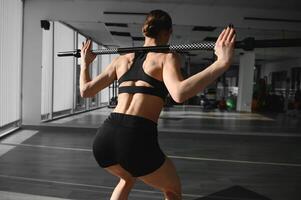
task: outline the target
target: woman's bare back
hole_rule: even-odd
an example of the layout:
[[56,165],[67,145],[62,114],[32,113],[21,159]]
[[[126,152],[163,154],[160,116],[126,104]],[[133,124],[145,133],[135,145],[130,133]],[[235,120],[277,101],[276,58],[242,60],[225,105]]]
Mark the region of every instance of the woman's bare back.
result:
[[[141,116],[151,120],[157,122],[164,103],[160,97],[147,94],[138,93],[132,94],[126,93],[122,93],[118,95],[118,104],[113,112],[123,113],[125,114]],[[162,53],[157,53],[149,52],[142,66],[145,73],[158,80],[163,82],[163,77],[162,72],[164,59],[166,54]],[[133,63],[134,58],[134,54],[125,54],[127,55],[122,55],[117,58],[115,65],[117,80],[130,69]],[[135,81],[126,81],[121,83],[120,86],[140,86],[153,87],[148,83],[141,80]]]

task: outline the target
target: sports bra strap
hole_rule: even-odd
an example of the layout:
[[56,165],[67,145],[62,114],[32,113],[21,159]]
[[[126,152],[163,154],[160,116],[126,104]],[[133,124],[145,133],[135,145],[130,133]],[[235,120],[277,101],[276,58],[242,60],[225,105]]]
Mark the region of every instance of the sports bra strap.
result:
[[142,93],[157,96],[162,97],[160,98],[165,99],[166,95],[167,94],[163,91],[161,91],[156,88],[144,86],[121,86],[123,87],[119,87],[119,94],[122,93],[130,93],[128,94]]
[[118,87],[122,82],[129,81],[137,81],[139,80],[144,81],[151,85],[153,87],[141,86],[123,86],[119,87],[119,93],[130,93],[132,94],[137,93],[141,93],[148,94],[160,97],[164,100],[168,92],[163,81],[160,81],[149,75],[144,72],[143,68],[143,64],[146,58],[147,54],[148,53],[135,53],[135,55],[133,63],[129,70],[122,75],[118,80]]

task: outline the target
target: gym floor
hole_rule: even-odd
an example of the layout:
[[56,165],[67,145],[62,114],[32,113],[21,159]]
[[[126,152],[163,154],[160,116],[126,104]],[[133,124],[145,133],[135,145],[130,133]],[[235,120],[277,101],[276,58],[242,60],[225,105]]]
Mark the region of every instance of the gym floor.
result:
[[[174,162],[182,182],[184,200],[200,199],[246,199],[299,200],[301,196],[301,132],[299,126],[301,119],[280,115],[269,116],[257,114],[223,112],[200,112],[199,108],[193,107],[176,108],[178,107],[164,110],[158,123],[159,135],[159,142],[163,150]],[[21,200],[63,200],[67,199],[82,200],[92,200],[109,199],[111,193],[118,180],[98,166],[92,154],[91,147],[92,141],[97,129],[112,110],[105,108],[41,124],[39,129],[23,129],[5,138],[0,141],[0,200],[16,199]],[[140,200],[163,199],[162,193],[138,181],[130,194],[130,200]],[[231,197],[227,196],[231,193]]]

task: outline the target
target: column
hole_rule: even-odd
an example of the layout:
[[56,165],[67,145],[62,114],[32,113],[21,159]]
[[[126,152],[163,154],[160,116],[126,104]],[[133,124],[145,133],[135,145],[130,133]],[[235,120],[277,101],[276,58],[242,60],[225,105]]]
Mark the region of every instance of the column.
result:
[[39,125],[41,121],[41,89],[42,59],[42,30],[40,24],[40,20],[43,19],[37,9],[35,10],[32,4],[35,2],[26,1],[24,7],[24,16],[23,45],[22,75],[22,125]]
[[237,111],[250,112],[251,112],[252,99],[253,91],[253,81],[254,73],[255,59],[255,55],[254,51],[246,51],[240,55],[239,66],[239,77],[238,90],[237,107]]

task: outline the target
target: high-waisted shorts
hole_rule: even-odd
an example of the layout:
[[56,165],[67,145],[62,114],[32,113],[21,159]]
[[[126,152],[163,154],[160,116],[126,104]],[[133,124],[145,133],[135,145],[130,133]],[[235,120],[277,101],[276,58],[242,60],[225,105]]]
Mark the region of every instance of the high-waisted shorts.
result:
[[151,120],[138,116],[112,112],[102,125],[97,132],[93,142],[93,153],[96,160],[99,165],[104,168],[117,164],[121,165],[121,167],[128,171],[132,176],[136,177],[143,176],[155,171],[157,169],[165,162],[165,155],[160,148],[158,141],[158,137],[157,124]]

